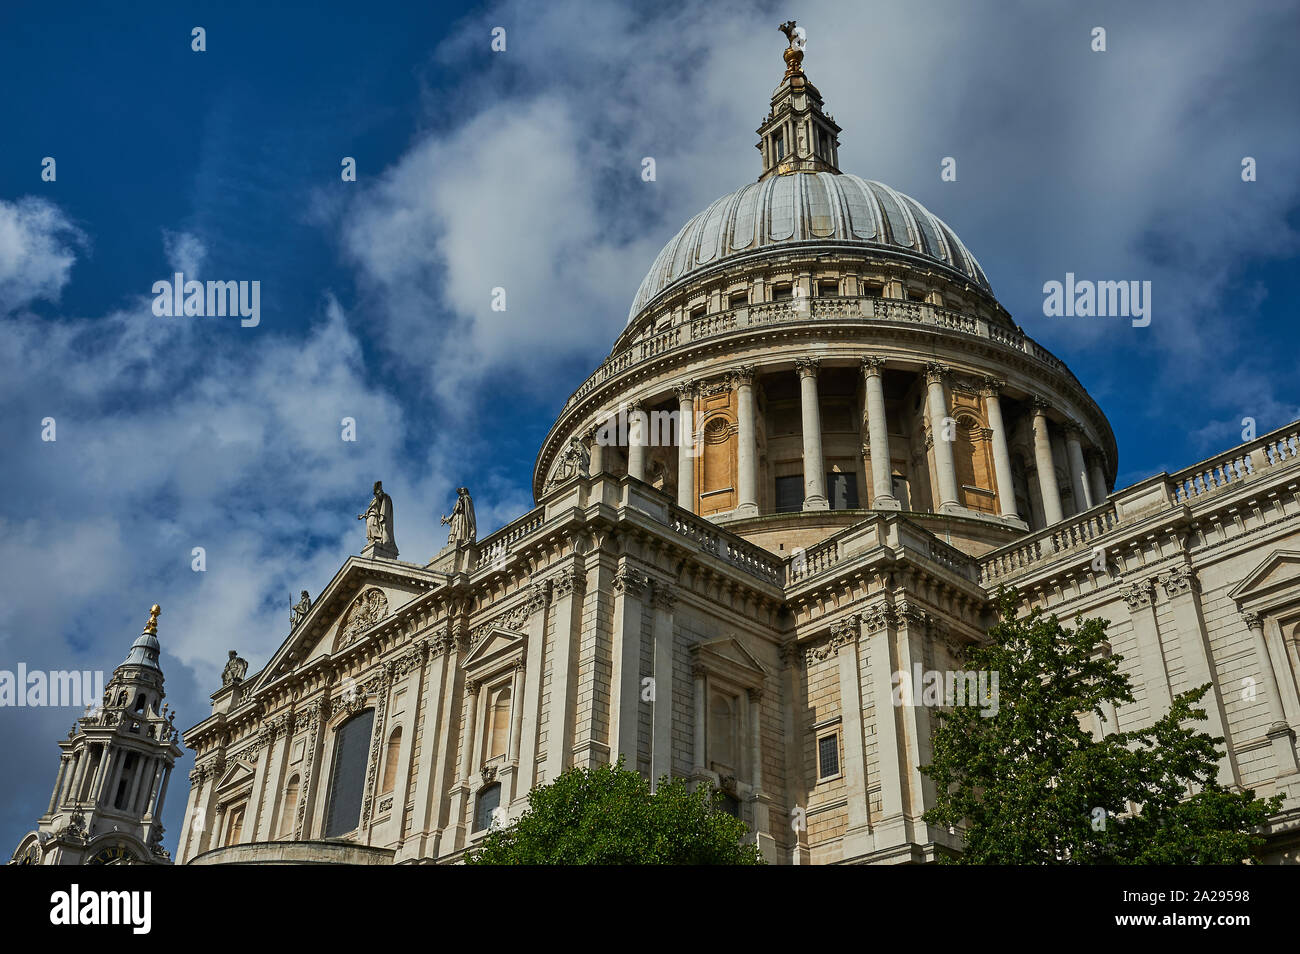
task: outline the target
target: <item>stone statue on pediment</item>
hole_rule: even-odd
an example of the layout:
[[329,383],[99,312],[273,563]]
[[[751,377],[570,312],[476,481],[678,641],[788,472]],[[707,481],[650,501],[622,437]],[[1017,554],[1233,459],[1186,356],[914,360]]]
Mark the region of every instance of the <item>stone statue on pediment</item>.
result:
[[312,604],[307,590],[302,590],[300,600],[291,609],[291,629],[296,628],[307,616]]
[[476,524],[473,503],[467,488],[461,487],[457,489],[458,498],[450,515],[442,515],[441,524],[450,526],[448,546],[466,545],[474,543],[476,539]]
[[393,505],[391,497],[383,491],[381,480],[374,483],[374,495],[366,511],[357,518],[366,522],[367,542],[362,555],[374,555],[395,558],[398,552],[395,542]]

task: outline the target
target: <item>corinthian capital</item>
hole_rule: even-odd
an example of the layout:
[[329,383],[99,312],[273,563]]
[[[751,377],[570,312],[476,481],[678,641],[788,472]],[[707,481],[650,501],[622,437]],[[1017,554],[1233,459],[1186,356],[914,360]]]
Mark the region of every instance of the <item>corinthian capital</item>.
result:
[[800,377],[815,377],[818,373],[821,362],[819,358],[810,357],[796,359],[795,364],[796,370]]
[[926,365],[926,378],[927,384],[943,383],[951,373],[951,369],[941,363],[933,362]]
[[730,379],[732,387],[737,389],[743,386],[750,386],[753,382],[755,369],[754,366],[750,365],[734,369],[730,372]]
[[868,377],[875,376],[879,376],[883,372],[885,365],[885,359],[879,356],[871,355],[862,357],[861,365],[864,375]]

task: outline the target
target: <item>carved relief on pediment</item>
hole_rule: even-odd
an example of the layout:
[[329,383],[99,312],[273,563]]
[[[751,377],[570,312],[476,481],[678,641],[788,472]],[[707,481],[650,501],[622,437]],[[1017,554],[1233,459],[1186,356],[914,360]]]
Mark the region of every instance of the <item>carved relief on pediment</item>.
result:
[[390,614],[387,596],[378,587],[369,587],[356,597],[343,618],[335,644],[335,650],[341,649],[349,644],[363,632]]

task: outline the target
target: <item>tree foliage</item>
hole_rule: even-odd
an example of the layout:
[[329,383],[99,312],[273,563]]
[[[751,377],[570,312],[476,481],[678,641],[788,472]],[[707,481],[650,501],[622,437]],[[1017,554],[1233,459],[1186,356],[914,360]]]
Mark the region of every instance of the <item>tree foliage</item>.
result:
[[478,849],[467,853],[466,863],[487,865],[660,864],[763,864],[756,845],[740,843],[747,833],[745,824],[721,808],[722,793],[703,784],[692,791],[683,780],[663,778],[654,793],[640,773],[623,769],[621,758],[617,764],[567,770],[553,781],[530,792],[528,810],[511,826],[490,832]]
[[999,593],[1001,621],[990,630],[990,642],[971,651],[967,669],[998,674],[997,713],[984,717],[977,706],[960,706],[940,713],[933,735],[933,763],[921,769],[936,782],[936,805],[924,815],[930,825],[963,826],[964,850],[958,864],[1227,864],[1251,859],[1264,841],[1255,831],[1280,805],[1280,799],[1259,800],[1252,791],[1225,790],[1217,781],[1219,752],[1224,740],[1199,731],[1195,721],[1206,717],[1198,706],[1210,684],[1179,694],[1163,717],[1145,730],[1110,733],[1096,740],[1080,719],[1090,712],[1105,720],[1106,701],[1118,705],[1134,702],[1131,685],[1118,666],[1121,658],[1103,652],[1107,620],[1077,618],[1073,630],[1037,610],[1017,619],[1015,592]]

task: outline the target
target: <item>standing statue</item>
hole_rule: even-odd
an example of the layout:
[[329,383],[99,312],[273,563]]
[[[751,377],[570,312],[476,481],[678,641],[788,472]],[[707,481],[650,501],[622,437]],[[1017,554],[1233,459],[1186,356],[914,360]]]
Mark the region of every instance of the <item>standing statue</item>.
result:
[[383,492],[381,480],[374,483],[374,496],[367,510],[356,519],[366,521],[367,545],[373,545],[378,549],[390,551],[395,556],[397,551],[394,533],[393,504],[390,496]]
[[247,661],[237,655],[237,651],[232,649],[229,653],[228,661],[222,672],[222,681],[223,687],[242,681],[247,671],[248,665]]
[[461,487],[457,489],[458,498],[450,516],[445,515],[441,516],[441,524],[450,526],[448,545],[462,545],[474,543],[476,539],[476,525],[473,504],[467,488]]
[[306,617],[311,607],[311,602],[307,590],[302,590],[299,602],[291,608],[291,629],[300,624]]

